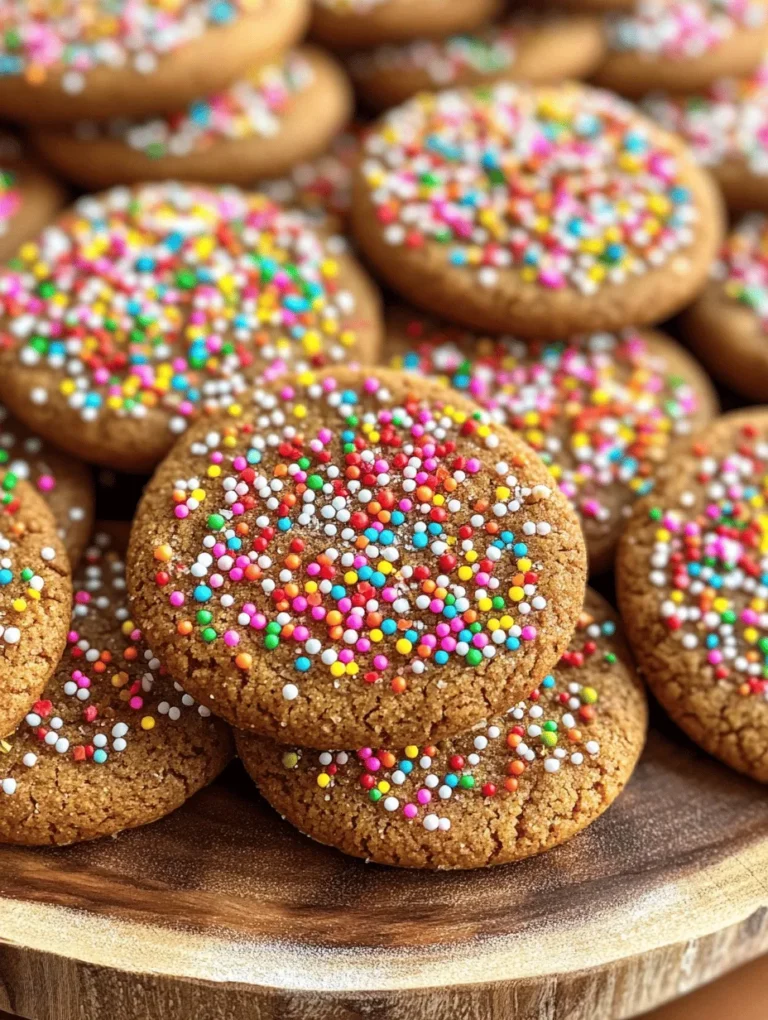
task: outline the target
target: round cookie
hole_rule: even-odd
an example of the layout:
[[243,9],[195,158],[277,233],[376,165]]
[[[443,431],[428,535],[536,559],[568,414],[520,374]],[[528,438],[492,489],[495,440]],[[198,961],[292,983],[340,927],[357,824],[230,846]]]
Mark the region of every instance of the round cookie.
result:
[[712,279],[696,301],[686,312],[682,320],[685,336],[689,344],[709,369],[713,376],[749,398],[760,401],[768,401],[768,216],[756,213],[743,218],[728,237],[712,270]]
[[72,602],[71,570],[65,549],[57,533],[56,523],[50,509],[28,482],[19,480],[10,470],[0,475],[0,734],[5,735],[15,728],[41,693],[54,670],[65,645]]
[[768,212],[768,64],[763,64],[755,75],[738,79],[719,79],[705,93],[686,96],[675,96],[671,94],[653,94],[641,104],[645,112],[667,130],[677,132],[689,146],[700,165],[710,170],[720,187],[729,210],[735,212],[759,210]]
[[181,108],[196,97],[221,91],[249,69],[273,59],[301,38],[308,15],[308,0],[172,0],[158,4],[155,0],[121,0],[52,4],[45,0],[6,0],[0,8],[0,114],[14,120],[32,123],[69,123],[84,118],[105,119],[117,116],[139,117]]
[[[12,156],[0,168],[0,262],[8,261],[22,243],[34,237],[51,219],[64,202],[64,192],[60,185],[32,163]],[[9,154],[15,150],[9,148]]]
[[32,433],[10,415],[4,406],[0,403],[0,469],[9,471],[17,478],[30,482],[44,498],[52,511],[60,537],[64,543],[71,564],[77,564],[89,538],[93,523],[95,495],[91,472],[83,463],[61,452]]
[[297,163],[282,177],[258,181],[258,188],[274,201],[282,205],[298,209],[316,225],[338,224],[345,227],[351,205],[352,175],[359,158],[362,133],[362,126],[354,123],[333,139],[327,151],[312,161]]
[[613,802],[629,779],[644,744],[647,719],[645,696],[617,624],[616,615],[602,598],[588,590],[584,608],[567,652],[553,671],[529,696],[506,714],[485,721],[466,734],[428,746],[412,743],[404,748],[366,747],[350,752],[314,751],[289,747],[246,734],[237,734],[238,753],[264,796],[287,819],[310,837],[353,855],[382,864],[433,869],[468,869],[506,863],[549,850],[587,827]]
[[311,231],[302,216],[283,210],[260,194],[160,182],[83,198],[43,232],[36,244],[23,247],[0,281],[0,396],[28,427],[70,452],[102,465],[132,471],[149,470],[162,458],[193,416],[237,405],[254,379],[274,380],[287,371],[350,360],[365,363],[376,358],[380,336],[378,296],[369,279],[346,252],[342,240]]
[[638,98],[653,90],[662,89],[678,93],[689,93],[708,88],[718,77],[748,75],[755,71],[768,49],[768,6],[764,0],[639,0],[636,10],[609,20],[606,27],[608,54],[594,78],[596,84],[632,98]]
[[217,775],[232,757],[232,740],[227,726],[214,718],[169,678],[130,619],[126,599],[123,563],[102,534],[87,553],[82,572],[75,584],[75,605],[66,649],[44,692],[14,734],[3,743],[0,759],[0,842],[27,845],[61,845],[109,835],[159,819],[174,810]]
[[351,55],[347,66],[360,98],[368,105],[379,111],[397,105],[419,92],[449,87],[482,85],[501,80],[519,80],[537,83],[547,83],[590,76],[605,54],[601,21],[596,17],[550,13],[534,15],[523,10],[501,23],[485,26],[474,33],[434,40],[420,39],[399,44],[390,44]]
[[524,338],[550,338],[659,321],[686,305],[702,286],[722,235],[721,203],[709,177],[697,167],[681,142],[652,124],[627,103],[607,93],[576,84],[540,88],[504,83],[482,89],[423,94],[387,113],[365,137],[362,160],[354,182],[352,224],[360,249],[392,287],[417,305],[441,315],[450,307],[452,318],[465,325],[494,332],[512,332]]
[[604,333],[572,338],[566,342],[528,344],[507,335],[490,339],[399,308],[388,312],[385,348],[389,367],[440,380],[478,401],[496,421],[517,432],[544,460],[564,495],[570,500],[581,520],[592,575],[612,567],[616,544],[635,499],[651,491],[658,468],[673,454],[676,444],[718,413],[717,397],[705,373],[680,345],[660,332],[628,328],[617,335]]
[[423,37],[440,38],[456,33],[474,30],[499,12],[503,0],[420,0],[416,3],[411,0],[313,0],[311,31],[313,37],[333,49],[366,48],[389,42],[396,42]]
[[768,616],[766,609],[768,551],[766,506],[768,469],[768,409],[763,407],[729,413],[696,435],[651,497],[639,504],[623,536],[617,562],[618,596],[631,647],[652,691],[672,718],[694,741],[732,767],[765,783],[768,779]]
[[490,713],[505,710],[540,681],[565,649],[582,605],[586,554],[576,516],[535,453],[473,403],[435,383],[388,371],[338,368],[269,391],[255,389],[253,405],[237,417],[198,424],[177,445],[147,486],[130,535],[128,579],[134,613],[169,670],[203,703],[241,729],[317,747],[436,739],[463,731]]
[[281,63],[258,67],[220,93],[192,102],[181,113],[157,116],[141,122],[121,120],[102,125],[82,123],[71,128],[40,129],[31,137],[50,166],[83,187],[96,189],[116,184],[154,180],[177,179],[250,185],[258,178],[286,173],[299,161],[318,156],[347,121],[353,104],[347,79],[334,60],[318,50],[306,48],[290,53]]

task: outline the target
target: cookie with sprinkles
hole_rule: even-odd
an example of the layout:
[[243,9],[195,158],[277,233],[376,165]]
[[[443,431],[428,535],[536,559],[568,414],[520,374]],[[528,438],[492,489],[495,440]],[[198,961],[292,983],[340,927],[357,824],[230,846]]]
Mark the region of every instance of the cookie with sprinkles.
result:
[[709,177],[698,167],[680,140],[658,128],[629,104],[609,93],[576,84],[538,88],[503,82],[487,88],[422,94],[384,115],[366,135],[353,190],[352,225],[361,250],[391,287],[420,307],[472,327],[529,338],[554,338],[659,321],[686,305],[703,284],[722,235],[721,201]]
[[45,172],[27,160],[12,157],[0,165],[0,263],[10,259],[21,244],[32,238],[47,225],[64,202],[64,189]]
[[429,744],[367,746],[344,752],[294,748],[245,734],[237,734],[238,753],[265,798],[288,820],[313,839],[380,864],[435,869],[471,869],[510,862],[548,850],[584,830],[613,802],[629,779],[644,744],[647,716],[645,697],[613,611],[602,598],[589,590],[574,636],[560,662],[527,697],[504,714],[486,720],[462,736]]
[[50,507],[29,482],[21,480],[9,469],[0,472],[0,734],[6,735],[20,722],[41,693],[54,670],[64,648],[72,603],[71,568]]
[[680,135],[688,145],[699,163],[710,171],[718,182],[730,212],[768,211],[768,63],[763,63],[756,74],[745,78],[718,79],[706,92],[684,96],[676,96],[670,93],[652,94],[642,104],[643,110],[663,127]]
[[81,186],[92,189],[147,180],[177,179],[252,185],[255,180],[288,172],[297,162],[311,159],[324,151],[349,118],[352,104],[351,91],[345,74],[333,59],[317,49],[304,48],[286,55],[281,63],[259,66],[221,92],[193,101],[183,111],[139,121],[116,120],[102,125],[86,122],[70,127],[41,129],[33,133],[35,144],[50,165]]
[[683,440],[717,414],[717,398],[706,374],[681,346],[661,332],[628,328],[618,334],[600,333],[572,338],[568,341],[526,343],[509,336],[485,337],[402,308],[388,311],[385,349],[390,367],[437,379],[474,399],[490,413],[492,419],[514,430],[538,453],[581,519],[592,575],[612,567],[616,544],[635,500],[652,490],[656,473]]
[[708,88],[717,78],[728,76],[747,76],[756,70],[768,49],[768,5],[765,0],[639,0],[635,11],[610,18],[606,27],[608,53],[594,80],[600,85],[632,98],[638,98],[657,88],[677,93],[689,93]]
[[658,700],[677,724],[703,748],[732,767],[762,782],[768,782],[768,431],[768,407],[730,412],[696,435],[655,493],[638,505],[621,541],[617,563],[618,596],[629,639],[639,666]]
[[424,37],[440,38],[456,33],[474,30],[498,13],[502,6],[502,0],[419,0],[418,4],[410,0],[313,0],[311,28],[312,36],[332,49],[360,48]]
[[5,407],[0,403],[0,470],[7,471],[20,480],[28,481],[44,498],[53,513],[60,537],[64,543],[71,564],[77,564],[92,532],[95,496],[91,471],[85,464],[62,452],[32,433],[10,415]]
[[130,0],[5,0],[0,7],[0,113],[12,120],[31,123],[70,123],[81,118],[140,117],[182,108],[198,96],[216,93],[253,67],[273,60],[302,36],[310,9],[307,0]]
[[333,139],[327,151],[312,161],[296,163],[285,176],[258,181],[258,188],[275,202],[301,211],[316,225],[337,224],[344,226],[348,217],[351,204],[352,174],[358,162],[363,128],[362,124],[354,122]]
[[689,344],[709,369],[714,377],[731,387],[737,392],[757,401],[768,401],[768,216],[755,212],[741,219],[728,237],[712,270],[712,279],[697,300],[686,312],[682,320],[685,336]]
[[375,359],[380,338],[379,303],[375,288],[349,255],[341,239],[314,232],[299,214],[287,212],[262,195],[193,185],[160,183],[113,190],[79,200],[33,242],[24,246],[0,276],[0,393],[12,412],[37,433],[73,453],[105,466],[132,471],[149,470],[163,457],[194,416],[239,407],[254,379],[271,382],[286,372],[353,360],[363,364]]
[[233,755],[230,730],[172,681],[144,641],[127,608],[124,564],[105,535],[99,535],[87,552],[75,585],[74,608],[65,651],[47,686],[16,731],[0,744],[0,842],[28,845],[66,844],[105,836],[148,823],[169,814],[216,777]]
[[455,35],[440,39],[419,39],[397,44],[385,44],[374,49],[353,54],[347,59],[347,66],[361,101],[374,109],[383,110],[401,103],[420,92],[445,88],[481,85],[503,80],[519,80],[537,83],[548,83],[587,77],[596,69],[605,52],[601,20],[593,16],[550,13],[534,15],[524,11],[513,15],[504,22],[483,27],[472,34]]
[[577,517],[534,452],[472,402],[438,384],[383,369],[330,369],[269,390],[255,389],[253,401],[239,416],[198,423],[160,466],[145,491],[130,537],[128,581],[135,615],[170,671],[204,704],[240,728],[313,747],[435,739],[461,732],[488,714],[506,709],[539,682],[566,648],[583,602],[586,556]]

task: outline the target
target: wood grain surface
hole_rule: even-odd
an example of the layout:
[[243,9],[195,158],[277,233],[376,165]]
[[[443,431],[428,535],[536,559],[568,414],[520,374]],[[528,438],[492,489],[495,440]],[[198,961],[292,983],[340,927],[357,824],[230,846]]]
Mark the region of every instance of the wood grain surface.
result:
[[675,732],[654,731],[636,776],[608,814],[572,842],[536,859],[482,872],[423,874],[367,865],[304,839],[261,802],[238,765],[176,814],[146,829],[97,843],[56,850],[0,849],[0,1008],[36,1020],[95,1020],[104,1016],[142,1020],[450,1020],[614,1020],[634,1016],[768,950],[768,800],[763,789],[700,754]]

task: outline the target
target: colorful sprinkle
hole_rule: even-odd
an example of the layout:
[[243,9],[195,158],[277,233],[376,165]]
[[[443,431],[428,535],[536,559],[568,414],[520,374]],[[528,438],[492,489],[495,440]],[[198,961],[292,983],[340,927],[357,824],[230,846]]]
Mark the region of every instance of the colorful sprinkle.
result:
[[356,339],[355,300],[339,275],[338,241],[313,234],[299,215],[285,212],[263,196],[231,188],[213,189],[171,183],[141,186],[138,190],[115,188],[100,196],[84,198],[41,234],[38,242],[24,245],[10,267],[0,274],[1,347],[16,350],[22,367],[36,370],[36,384],[26,396],[36,406],[58,401],[87,422],[113,417],[141,420],[156,408],[165,413],[171,434],[181,433],[194,413],[224,409],[235,417],[240,411],[238,397],[246,393],[254,376],[270,383],[286,372],[347,360]]
[[648,270],[664,266],[674,254],[692,246],[697,210],[682,180],[676,156],[653,139],[649,124],[628,104],[610,94],[576,85],[540,90],[504,83],[483,89],[423,94],[387,113],[365,139],[362,172],[384,241],[393,247],[419,248],[426,244],[442,246],[449,265],[474,269],[480,287],[495,287],[500,273],[512,271],[524,282],[559,291],[570,287],[590,296],[606,284],[621,284]]
[[685,651],[700,654],[713,680],[734,683],[741,694],[768,697],[768,451],[768,444],[758,438],[755,427],[746,424],[734,438],[732,451],[715,457],[702,441],[693,448],[697,459],[691,487],[682,492],[673,507],[662,503],[649,509],[649,519],[655,527],[653,546],[649,553],[648,580],[657,601],[659,618]]
[[718,260],[712,271],[713,278],[722,283],[724,292],[727,297],[750,309],[760,322],[763,332],[768,332],[768,216],[753,212],[741,219],[725,241]]
[[11,795],[23,786],[25,774],[47,756],[58,755],[86,767],[109,764],[112,758],[125,752],[130,743],[165,720],[173,724],[193,708],[206,719],[211,714],[171,681],[158,661],[142,640],[141,632],[131,620],[126,601],[124,565],[114,552],[109,551],[109,538],[101,535],[85,555],[84,579],[75,588],[72,621],[63,658],[48,685],[12,738],[7,753],[20,743],[24,752],[12,767],[15,775],[2,778],[2,792]]
[[84,140],[98,138],[101,133],[117,138],[149,158],[182,157],[206,151],[218,142],[260,138],[273,138],[279,133],[283,116],[297,95],[309,88],[315,78],[311,66],[299,53],[292,53],[279,65],[269,65],[257,68],[223,92],[193,102],[183,112],[165,117],[155,117],[142,123],[114,122],[103,127],[92,123],[81,123],[74,128],[77,136]]
[[611,15],[607,23],[607,38],[612,49],[622,52],[634,52],[650,57],[669,59],[697,58],[716,49],[736,31],[754,29],[764,25],[768,16],[765,4],[760,0],[639,0],[636,9],[632,14]]
[[[653,351],[642,334],[630,328],[617,335],[595,334],[566,342],[525,344],[511,337],[485,338],[455,327],[443,326],[423,316],[405,315],[394,323],[396,332],[404,336],[402,351],[393,357],[389,367],[434,377],[468,395],[488,410],[494,420],[513,428],[541,456],[563,492],[585,520],[594,526],[611,524],[618,512],[625,512],[631,502],[652,490],[656,471],[666,458],[672,440],[688,434],[701,408],[697,392],[684,378],[670,372],[662,352]],[[616,502],[617,490],[624,498]]]
[[41,84],[52,73],[61,73],[61,87],[66,93],[77,94],[86,86],[88,74],[95,69],[128,66],[144,76],[153,73],[160,58],[199,37],[209,28],[229,24],[242,15],[260,9],[264,0],[164,0],[160,3],[137,0],[99,0],[89,3],[70,1],[53,5],[42,0],[5,0],[0,7],[0,77],[24,77],[28,84]]
[[360,748],[355,753],[285,749],[280,754],[285,771],[308,770],[327,799],[332,796],[341,779],[342,797],[351,794],[350,777],[358,783],[360,796],[386,813],[397,813],[430,831],[447,832],[468,799],[501,800],[517,796],[524,776],[539,769],[550,775],[597,760],[601,750],[593,728],[599,712],[599,691],[574,679],[582,668],[610,668],[617,658],[612,648],[616,625],[611,618],[599,622],[593,614],[583,611],[572,643],[553,675],[548,675],[526,701],[520,702],[504,716],[481,723],[465,736],[422,747],[413,745],[400,750]]

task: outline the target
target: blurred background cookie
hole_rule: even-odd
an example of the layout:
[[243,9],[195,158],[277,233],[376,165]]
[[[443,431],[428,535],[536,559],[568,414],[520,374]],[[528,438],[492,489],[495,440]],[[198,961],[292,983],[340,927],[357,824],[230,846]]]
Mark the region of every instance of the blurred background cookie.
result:
[[598,65],[604,53],[603,35],[600,20],[594,17],[552,13],[537,14],[525,9],[498,23],[483,27],[473,33],[437,39],[423,38],[398,44],[391,43],[353,54],[345,61],[362,103],[379,110],[397,105],[419,92],[457,86],[481,85],[501,80],[516,80],[545,83],[588,77]]
[[52,4],[44,0],[7,0],[0,8],[0,116],[29,123],[68,123],[85,117],[144,116],[167,110],[176,110],[197,98],[220,90],[253,67],[269,61],[295,43],[305,29],[309,0],[223,0],[214,4],[203,0],[171,0],[167,3],[137,2]]
[[304,48],[289,53],[280,63],[259,66],[217,94],[197,98],[179,113],[155,116],[145,121],[113,120],[105,123],[81,122],[70,127],[41,129],[32,134],[34,143],[51,166],[83,188],[97,188],[146,180],[178,179],[251,185],[260,179],[289,172],[298,163],[320,155],[349,119],[352,103],[348,81],[333,59],[318,49]]

